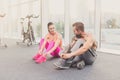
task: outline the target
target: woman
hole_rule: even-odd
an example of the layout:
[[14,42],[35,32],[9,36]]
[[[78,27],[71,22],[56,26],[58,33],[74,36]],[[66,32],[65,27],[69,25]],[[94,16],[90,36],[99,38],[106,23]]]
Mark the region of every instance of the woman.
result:
[[53,56],[54,57],[59,57],[59,53],[62,47],[62,38],[61,34],[58,33],[55,29],[55,27],[53,23],[51,22],[49,22],[48,25],[48,32],[49,32],[45,37],[43,40],[42,38],[39,45],[39,49],[38,53],[32,58],[34,59],[36,63],[41,63],[46,61],[46,57],[49,55]]

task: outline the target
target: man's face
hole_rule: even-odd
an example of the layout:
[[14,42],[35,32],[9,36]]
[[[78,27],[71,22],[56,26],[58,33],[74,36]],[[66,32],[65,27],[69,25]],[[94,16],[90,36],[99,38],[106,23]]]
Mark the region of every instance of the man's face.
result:
[[75,25],[74,27],[73,25],[73,31],[75,35],[81,35],[81,31],[76,29]]
[[49,33],[54,34],[55,32],[55,26],[54,25],[50,25],[48,29]]

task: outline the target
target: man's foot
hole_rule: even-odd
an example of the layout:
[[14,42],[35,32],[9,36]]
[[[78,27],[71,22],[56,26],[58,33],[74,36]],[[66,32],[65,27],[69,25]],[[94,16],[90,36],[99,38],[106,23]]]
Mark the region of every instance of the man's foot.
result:
[[82,61],[78,62],[76,66],[78,67],[76,68],[80,70],[83,69],[85,67],[85,63],[84,60],[80,60]]
[[56,69],[61,70],[65,69],[69,69],[71,65],[72,61],[68,61],[63,59],[60,59],[58,62],[54,63],[54,64],[56,68]]

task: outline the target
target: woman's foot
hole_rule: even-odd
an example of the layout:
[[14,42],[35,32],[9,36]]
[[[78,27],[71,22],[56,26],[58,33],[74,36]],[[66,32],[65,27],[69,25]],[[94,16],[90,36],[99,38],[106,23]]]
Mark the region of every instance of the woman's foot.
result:
[[33,58],[33,60],[37,60],[41,55],[42,54],[37,53]]
[[41,56],[34,62],[38,63],[41,63],[46,62],[46,57],[42,55],[43,56]]

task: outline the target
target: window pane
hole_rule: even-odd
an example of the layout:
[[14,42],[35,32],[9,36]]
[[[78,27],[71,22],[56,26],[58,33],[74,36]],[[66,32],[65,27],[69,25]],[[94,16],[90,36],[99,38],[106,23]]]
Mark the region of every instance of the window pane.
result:
[[72,28],[72,24],[76,22],[83,22],[85,26],[85,31],[89,32],[94,33],[94,0],[70,0],[70,21],[71,19],[70,23],[71,21],[70,26],[71,24],[70,28],[70,32],[71,36],[70,34],[70,40],[72,38],[73,34]]
[[23,24],[25,32],[27,31],[28,27],[28,19],[25,17],[28,15],[32,15],[33,13],[33,16],[38,16],[40,17],[33,18],[32,17],[30,21],[32,22],[31,24],[33,28],[34,32],[35,38],[40,39],[41,35],[41,5],[40,7],[41,3],[41,0],[21,0],[23,1],[16,0],[15,2],[12,0],[10,2],[9,0],[8,7],[8,11],[7,15],[9,31],[7,33],[11,34],[10,37],[14,38],[12,37],[20,38],[22,37],[21,33],[22,27],[21,22],[21,18],[25,18],[25,21],[24,19]]
[[20,1],[18,0],[10,0],[11,4],[11,5],[15,5]]
[[49,0],[49,21],[50,21],[54,23],[55,23],[57,31],[62,34],[63,38],[64,36],[64,0]]
[[[40,37],[41,39],[42,34],[41,31],[42,33],[41,29],[42,31],[41,22],[41,7],[40,3],[41,5],[41,0],[36,0],[38,1],[34,1],[32,5],[33,5],[32,10],[31,14],[32,13],[35,17],[36,15],[36,18],[32,19],[32,25],[34,29],[34,33],[37,41],[39,41]],[[37,18],[37,16],[38,16],[38,17]]]
[[102,9],[101,24],[101,46],[102,48],[113,49],[120,49],[120,7],[119,9],[120,5],[119,6],[120,1],[119,0],[113,1],[115,0],[102,0]]

